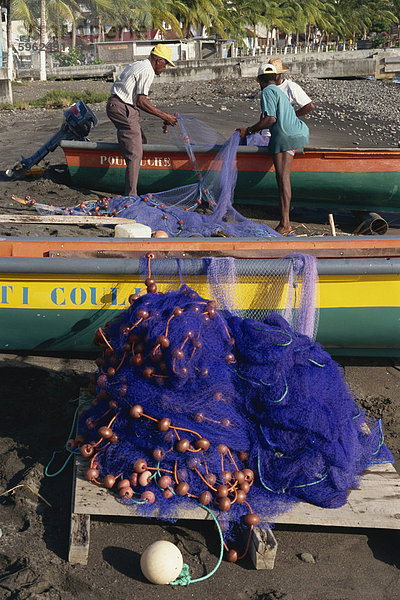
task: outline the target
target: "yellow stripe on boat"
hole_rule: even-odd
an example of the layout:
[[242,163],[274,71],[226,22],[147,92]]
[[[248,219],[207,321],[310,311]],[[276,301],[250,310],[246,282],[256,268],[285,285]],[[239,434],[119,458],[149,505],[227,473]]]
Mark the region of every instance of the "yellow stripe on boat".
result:
[[[70,310],[95,309],[110,310],[123,309],[129,306],[128,298],[131,293],[145,293],[146,289],[139,276],[119,276],[113,280],[108,276],[97,276],[79,275],[79,282],[76,275],[30,275],[26,274],[4,275],[0,282],[0,308],[50,310]],[[396,274],[376,275],[319,276],[319,308],[362,307],[388,307],[400,305],[400,276]],[[235,289],[240,310],[257,309],[282,309],[286,304],[288,285],[277,277],[271,277],[266,281],[239,277]],[[211,291],[204,277],[195,277],[186,281],[202,296],[209,298]],[[159,278],[158,289],[163,292],[180,284],[177,278]]]

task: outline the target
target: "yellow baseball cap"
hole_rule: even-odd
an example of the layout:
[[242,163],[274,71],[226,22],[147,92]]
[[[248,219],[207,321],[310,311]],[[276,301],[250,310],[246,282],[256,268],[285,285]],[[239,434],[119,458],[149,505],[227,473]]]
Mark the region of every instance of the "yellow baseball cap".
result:
[[167,63],[168,64],[173,67],[177,67],[176,66],[171,60],[171,56],[172,52],[170,47],[164,44],[158,44],[151,50],[151,54],[164,59]]

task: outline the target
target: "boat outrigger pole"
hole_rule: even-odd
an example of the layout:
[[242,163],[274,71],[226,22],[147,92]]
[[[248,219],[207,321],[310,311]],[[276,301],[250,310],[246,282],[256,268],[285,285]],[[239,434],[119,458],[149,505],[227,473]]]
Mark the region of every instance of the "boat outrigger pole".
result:
[[61,140],[68,140],[87,141],[87,137],[91,129],[96,126],[98,120],[96,116],[82,100],[79,101],[64,111],[64,120],[59,130],[29,158],[22,157],[12,168],[6,171],[6,175],[11,178],[20,175],[24,175],[27,170],[41,161],[49,152],[53,152],[60,144]]

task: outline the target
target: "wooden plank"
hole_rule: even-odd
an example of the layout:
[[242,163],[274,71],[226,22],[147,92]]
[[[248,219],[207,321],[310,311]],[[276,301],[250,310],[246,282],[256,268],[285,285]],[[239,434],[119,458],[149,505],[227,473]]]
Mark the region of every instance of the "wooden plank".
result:
[[103,224],[112,225],[131,223],[135,223],[135,220],[117,217],[112,217],[105,215],[94,216],[92,215],[46,215],[30,214],[0,214],[0,223],[19,223],[17,224],[33,223],[45,225],[50,224],[77,225],[84,225],[88,224],[93,225],[99,225]]
[[[269,259],[278,258],[286,256],[291,252],[296,250],[292,247],[288,248],[268,249],[228,250],[177,250],[158,250],[154,253],[156,259],[165,258],[193,258],[216,257],[232,257],[238,259]],[[400,242],[396,248],[374,247],[353,248],[341,247],[321,248],[313,246],[307,249],[302,250],[317,258],[389,258],[400,257]],[[137,259],[142,258],[147,251],[133,250],[118,251],[106,250],[80,251],[66,250],[52,250],[47,253],[50,258],[94,258]]]
[[[130,517],[135,516],[135,507],[130,505],[124,504],[116,495],[105,488],[92,483],[85,480],[84,475],[87,468],[87,462],[77,456],[76,461],[76,468],[75,487],[73,505],[73,513],[78,514],[103,515],[113,516]],[[205,510],[198,506],[192,509],[182,508],[171,517],[184,519],[189,518],[195,520],[212,520],[212,517]],[[156,504],[151,516],[155,518],[161,518],[161,514]]]
[[[294,252],[302,252],[316,255],[320,257],[375,257],[384,256],[395,257],[400,251],[399,236],[388,238],[377,236],[350,236],[332,238],[314,237],[289,238],[265,240],[256,239],[250,240],[243,240],[232,238],[221,238],[159,239],[153,238],[138,240],[133,238],[128,241],[124,241],[108,238],[103,240],[91,238],[74,238],[60,241],[56,239],[46,240],[30,240],[8,239],[0,240],[0,256],[30,257],[47,256],[52,252],[73,252],[73,256],[78,256],[75,252],[89,252],[86,256],[91,257],[105,256],[126,257],[142,256],[148,252],[154,253],[155,258],[175,256],[194,256],[188,253],[197,252],[202,256],[214,256],[257,257],[261,251],[267,251],[263,258],[278,257]],[[124,254],[136,251],[136,255]]]
[[71,564],[77,564],[86,565],[88,560],[90,537],[90,515],[75,514],[71,514],[68,560]]
[[388,464],[370,466],[365,472],[358,489],[352,490],[349,495],[347,504],[342,507],[334,509],[325,509],[306,503],[299,503],[289,512],[274,518],[274,523],[287,524],[316,525],[346,527],[383,528],[392,529],[400,529],[400,478],[393,466]]
[[77,464],[74,462],[72,494],[72,500],[69,541],[68,561],[74,564],[79,564],[86,565],[88,558],[90,539],[90,514],[76,514],[74,510],[76,495],[76,484],[77,480],[76,476],[77,470]]
[[275,561],[278,545],[275,537],[270,529],[261,529],[256,526],[253,530],[249,548],[249,554],[254,566],[257,570],[262,569],[266,569],[270,570],[274,568]]
[[[325,509],[304,503],[299,503],[289,512],[272,519],[276,523],[311,525],[324,525],[346,527],[362,527],[400,529],[400,478],[392,465],[383,464],[370,467],[366,470],[360,484],[360,488],[351,491],[346,505],[336,509]],[[104,488],[93,484],[85,480],[83,475],[88,465],[78,459],[77,464],[76,488],[74,512],[78,514],[121,516],[134,516],[135,510],[130,506],[122,504],[116,496]],[[182,509],[177,511],[176,518],[205,519],[211,518],[200,506],[192,509]],[[156,507],[153,515],[157,519],[160,515]]]

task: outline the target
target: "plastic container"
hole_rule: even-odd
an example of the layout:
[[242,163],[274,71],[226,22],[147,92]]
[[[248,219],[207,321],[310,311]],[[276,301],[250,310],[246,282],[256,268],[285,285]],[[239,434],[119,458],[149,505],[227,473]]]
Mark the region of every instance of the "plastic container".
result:
[[135,222],[131,223],[119,224],[115,226],[114,236],[120,238],[150,238],[152,232],[150,227],[146,225]]

